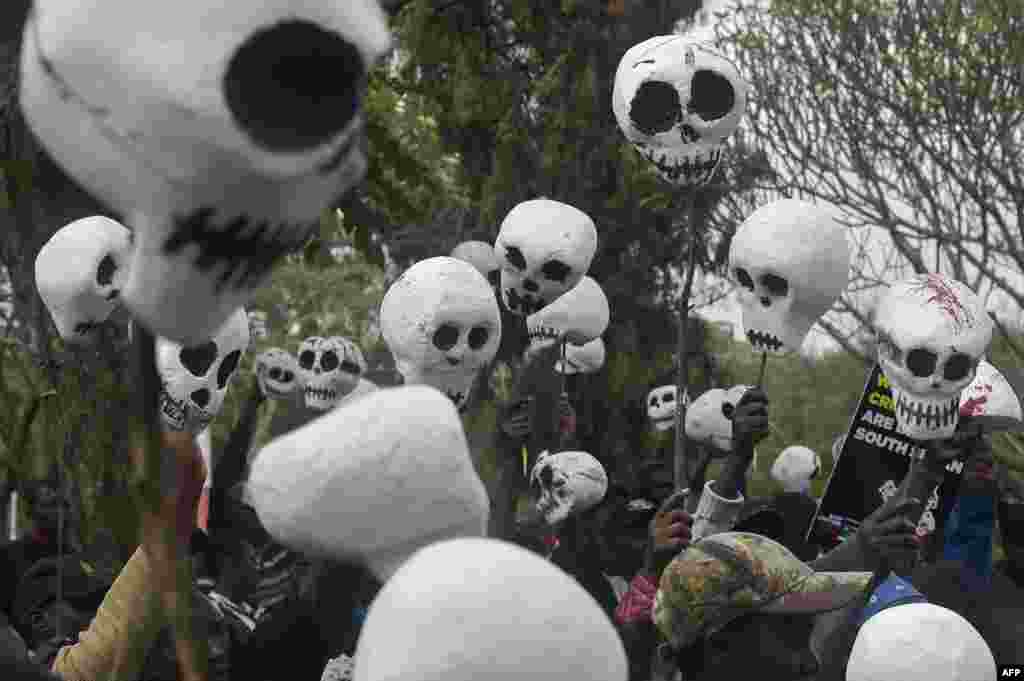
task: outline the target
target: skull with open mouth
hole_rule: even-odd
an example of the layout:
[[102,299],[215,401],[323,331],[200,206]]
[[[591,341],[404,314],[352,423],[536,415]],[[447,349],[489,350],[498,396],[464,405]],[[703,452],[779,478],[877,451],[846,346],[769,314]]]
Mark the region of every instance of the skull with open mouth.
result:
[[615,77],[613,91],[613,111],[620,129],[637,151],[654,166],[660,177],[671,184],[682,186],[700,186],[711,180],[722,156],[723,143],[737,128],[745,112],[747,86],[732,63],[706,46],[692,42],[679,35],[653,37],[630,48],[621,59]]
[[380,319],[382,333],[406,384],[426,384],[444,392],[462,411],[469,404],[471,387],[481,369],[493,360],[500,342],[501,322],[497,300],[485,277],[469,263],[451,257],[435,257],[415,263],[389,288],[381,304]]
[[306,406],[317,411],[326,411],[335,407],[356,388],[362,375],[366,370],[366,363],[361,351],[351,340],[338,336],[326,338],[316,336],[305,339],[300,346],[298,360],[299,372],[302,382]]
[[850,258],[845,229],[835,220],[833,209],[790,199],[783,199],[761,207],[749,216],[738,229],[730,244],[729,269],[735,282],[747,337],[755,350],[779,353],[798,351],[814,323],[825,314],[842,294],[848,283]]
[[299,371],[296,359],[288,351],[275,347],[265,351],[256,358],[255,365],[255,371],[260,390],[267,399],[279,400],[288,398],[299,387]]
[[239,308],[210,340],[202,344],[186,347],[161,337],[156,338],[157,363],[163,386],[160,398],[161,414],[166,425],[173,430],[198,433],[205,429],[220,410],[230,383],[249,344],[249,323],[244,309]]
[[986,310],[983,299],[962,283],[939,274],[918,275],[891,286],[878,302],[874,317],[879,363],[890,384],[896,407],[896,420],[901,431],[918,440],[944,439],[952,436],[959,420],[961,392],[974,380],[979,364],[992,341],[993,323]]
[[501,265],[500,283],[503,300],[508,310],[514,314],[527,317],[537,312],[580,283],[590,266],[597,249],[597,231],[591,218],[578,209],[563,203],[546,199],[537,199],[520,203],[509,212],[502,223],[494,248]]
[[[659,432],[664,432],[674,427],[678,408],[677,399],[677,386],[673,385],[657,386],[647,394],[647,411],[648,417],[655,430]],[[683,403],[684,407],[688,405],[688,396],[684,391]]]
[[602,464],[589,453],[578,451],[565,451],[554,454],[544,451],[539,456],[531,472],[531,484],[538,496],[535,508],[550,526],[559,525],[570,517],[591,509],[603,500],[608,488],[607,474]]
[[106,320],[120,303],[120,289],[126,268],[130,243],[130,231],[118,222],[102,216],[93,216],[74,221],[56,232],[39,251],[35,263],[35,271],[37,290],[53,319],[58,332],[64,341],[73,344],[87,344],[93,342],[95,336],[93,332]]

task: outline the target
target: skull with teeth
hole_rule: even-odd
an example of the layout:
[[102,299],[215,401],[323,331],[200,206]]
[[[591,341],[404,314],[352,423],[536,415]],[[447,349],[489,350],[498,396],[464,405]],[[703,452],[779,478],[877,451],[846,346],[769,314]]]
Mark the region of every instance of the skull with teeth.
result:
[[[647,394],[647,414],[656,431],[663,432],[674,427],[678,407],[677,400],[677,385],[665,385],[654,388]],[[683,403],[685,408],[688,404],[688,395],[684,391]]]
[[249,343],[249,323],[244,309],[239,308],[208,342],[186,347],[158,336],[156,343],[157,364],[163,385],[160,401],[163,421],[170,429],[198,433],[205,429],[221,409],[226,393]]
[[380,322],[382,333],[406,384],[426,384],[444,392],[462,411],[469,404],[471,387],[478,374],[495,357],[501,337],[501,320],[497,300],[486,279],[469,263],[450,257],[435,257],[413,264],[387,291],[380,307]]
[[539,456],[531,472],[531,485],[539,495],[535,506],[549,525],[556,526],[570,517],[584,512],[600,503],[607,492],[608,480],[604,467],[596,458],[586,452],[576,451],[565,451],[555,454],[544,451]]
[[748,217],[738,229],[730,244],[729,271],[736,283],[747,338],[756,350],[777,353],[799,350],[807,334],[818,319],[829,310],[848,284],[850,256],[845,230],[835,219],[832,209],[792,199],[783,199],[761,207]]
[[288,352],[280,348],[270,348],[259,355],[255,362],[255,372],[261,392],[268,399],[285,399],[293,393],[299,385],[297,360]]
[[495,289],[499,288],[501,267],[492,244],[481,241],[467,241],[458,245],[451,253],[451,257],[470,263],[482,274]]
[[59,333],[66,342],[76,344],[92,342],[95,336],[92,332],[107,319],[120,302],[120,290],[130,244],[130,231],[119,223],[106,217],[94,216],[74,221],[56,232],[38,253],[35,263],[36,284],[40,295],[52,317]]
[[939,274],[925,274],[892,285],[879,300],[874,317],[879,363],[890,384],[896,407],[896,418],[901,431],[918,440],[944,439],[952,436],[958,423],[961,392],[974,380],[979,365],[992,340],[993,326],[982,299],[962,283]]
[[619,126],[627,139],[642,156],[654,165],[659,175],[667,182],[682,186],[700,186],[711,179],[721,159],[723,143],[737,128],[745,112],[747,86],[732,63],[703,45],[692,42],[679,35],[653,37],[630,48],[621,59],[615,76],[613,92],[613,111]]
[[315,336],[304,340],[300,346],[298,358],[299,373],[302,381],[306,406],[317,411],[326,411],[335,407],[350,393],[357,387],[361,376],[366,370],[366,363],[361,351],[351,340],[338,336],[326,338]]
[[685,430],[687,437],[696,442],[711,446],[715,453],[721,455],[731,453],[733,446],[733,414],[739,402],[751,386],[738,385],[727,389],[716,388],[707,391],[694,400],[687,409],[685,421]]
[[500,284],[503,300],[508,310],[516,315],[528,316],[538,311],[577,285],[589,268],[597,249],[597,231],[591,218],[581,211],[566,204],[542,198],[523,202],[515,206],[503,220],[494,248],[501,265]]
[[[46,150],[77,181],[124,218],[135,231],[135,254],[122,294],[128,307],[156,334],[187,345],[203,342],[266,280],[273,265],[286,253],[299,247],[317,230],[322,212],[365,175],[363,96],[368,70],[391,44],[386,18],[376,0],[349,0],[345,2],[273,0],[239,7],[199,0],[185,4],[38,0],[26,24],[21,55],[20,104],[26,119]],[[195,17],[202,16],[204,31],[195,31]],[[130,42],[117,39],[125,30],[135,37]]]

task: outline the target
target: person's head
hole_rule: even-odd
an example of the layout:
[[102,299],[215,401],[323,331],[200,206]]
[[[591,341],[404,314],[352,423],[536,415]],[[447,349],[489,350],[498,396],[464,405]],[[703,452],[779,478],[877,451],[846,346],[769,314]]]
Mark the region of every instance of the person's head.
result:
[[707,681],[736,678],[756,668],[761,676],[790,681],[814,675],[818,665],[809,643],[817,615],[841,609],[862,595],[871,578],[871,573],[817,573],[780,544],[756,534],[733,532],[706,537],[683,552],[665,569],[655,601],[654,618],[659,631],[668,641],[664,654],[671,654],[686,678]]
[[996,678],[997,670],[993,654],[979,632],[964,618],[952,610],[930,603],[913,603],[884,610],[867,621],[861,628],[854,643],[846,669],[846,681],[980,681]]

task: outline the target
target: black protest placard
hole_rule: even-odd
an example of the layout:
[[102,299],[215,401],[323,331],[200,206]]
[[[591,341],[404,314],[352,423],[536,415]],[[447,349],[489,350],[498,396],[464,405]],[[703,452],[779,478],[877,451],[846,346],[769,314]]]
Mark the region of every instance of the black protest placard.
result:
[[[852,418],[850,427],[837,460],[833,462],[833,469],[819,507],[818,518],[831,527],[836,540],[843,541],[856,531],[862,521],[894,493],[909,470],[912,460],[921,458],[925,452],[922,444],[898,431],[893,399],[889,383],[877,364],[870,373],[860,402]],[[954,503],[963,470],[963,462],[954,459],[946,468],[946,477],[929,498],[917,530],[920,536],[942,528]]]

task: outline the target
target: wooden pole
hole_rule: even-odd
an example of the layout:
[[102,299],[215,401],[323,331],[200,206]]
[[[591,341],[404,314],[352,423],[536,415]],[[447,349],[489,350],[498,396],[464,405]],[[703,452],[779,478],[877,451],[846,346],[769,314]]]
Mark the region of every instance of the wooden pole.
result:
[[683,489],[688,486],[687,447],[685,431],[685,406],[681,404],[681,399],[688,389],[688,344],[690,300],[695,273],[697,244],[695,218],[695,189],[689,193],[686,204],[688,215],[690,237],[686,277],[678,311],[679,325],[677,352],[677,406],[674,457],[674,480],[677,489]]

